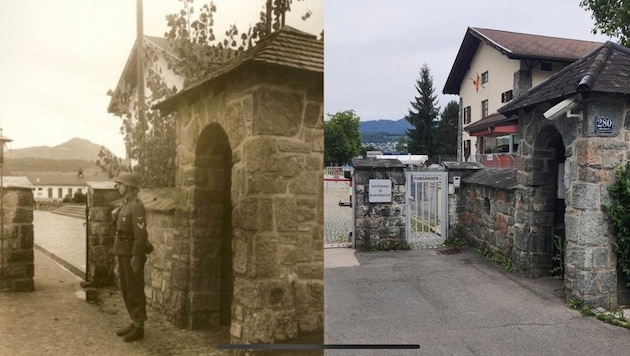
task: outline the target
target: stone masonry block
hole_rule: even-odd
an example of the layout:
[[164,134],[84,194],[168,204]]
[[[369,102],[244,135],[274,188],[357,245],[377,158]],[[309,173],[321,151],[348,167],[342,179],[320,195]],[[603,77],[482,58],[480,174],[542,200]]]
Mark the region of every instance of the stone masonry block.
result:
[[297,209],[296,199],[292,198],[281,198],[274,198],[274,207],[275,227],[276,231],[282,232],[289,231],[295,231],[296,227]]
[[577,157],[577,161],[584,165],[593,166],[601,166],[601,144],[595,140],[589,139],[583,139],[576,142]]
[[254,107],[253,134],[260,135],[293,136],[297,134],[302,124],[302,116],[304,101],[303,93],[262,87],[254,96]]
[[315,103],[311,102],[306,105],[304,120],[304,125],[309,128],[314,128],[323,129],[324,124],[322,106],[320,103]]
[[254,260],[255,258],[255,275],[258,277],[272,277],[277,276],[279,272],[278,255],[278,242],[270,235],[258,235],[254,237],[255,243]]
[[598,289],[597,286],[596,273],[592,271],[582,271],[577,273],[575,281],[575,291],[582,295],[592,295],[596,294]]
[[602,247],[600,248],[593,248],[592,254],[593,260],[593,267],[598,269],[605,268],[610,268],[614,267],[614,261],[613,256],[614,252],[611,247]]
[[278,150],[281,152],[292,153],[311,153],[310,145],[300,140],[278,140],[277,142],[278,146]]
[[24,225],[20,226],[19,245],[20,249],[31,249],[33,248],[34,238],[34,232],[32,223],[27,225]]
[[287,188],[287,179],[280,177],[275,174],[271,173],[257,173],[259,174],[248,175],[246,180],[247,184],[247,192],[250,194],[266,193],[273,194],[280,194],[286,192]]
[[575,209],[600,210],[599,193],[599,187],[597,184],[585,183],[574,183],[573,185],[572,200],[572,204]]
[[234,272],[244,274],[247,272],[247,264],[249,255],[248,252],[248,245],[246,241],[238,240],[233,242],[234,250],[234,255],[232,264]]
[[603,232],[602,222],[603,217],[601,212],[585,212],[580,215],[580,218],[578,228],[579,230],[578,241],[579,245],[592,246],[607,244],[607,236]]
[[573,244],[567,244],[565,251],[565,263],[569,264],[574,265],[577,269],[582,270],[588,269],[592,267],[592,250]]
[[297,337],[298,329],[296,313],[294,309],[285,310],[288,308],[284,307],[282,311],[274,311],[274,325],[273,329],[274,335],[274,340],[281,341]]
[[602,293],[612,293],[616,292],[617,288],[617,274],[615,270],[610,271],[600,271],[597,275],[598,292]]
[[291,179],[289,183],[289,191],[294,194],[307,195],[316,195],[319,188],[318,182],[322,180],[323,176],[323,172],[320,170],[304,170]]
[[311,261],[311,257],[312,246],[311,239],[311,234],[308,232],[302,232],[294,235],[296,236],[295,245],[299,247],[296,252],[296,260],[299,262]]
[[247,197],[242,199],[239,205],[238,218],[240,222],[240,226],[244,229],[248,230],[271,231],[273,227],[273,209],[271,209],[273,202],[271,198]]

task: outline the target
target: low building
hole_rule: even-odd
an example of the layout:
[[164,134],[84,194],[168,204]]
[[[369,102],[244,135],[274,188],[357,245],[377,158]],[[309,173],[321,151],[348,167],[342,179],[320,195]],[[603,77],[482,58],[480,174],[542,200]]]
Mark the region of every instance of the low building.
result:
[[88,190],[88,182],[92,182],[111,181],[108,176],[103,173],[96,173],[80,175],[76,173],[34,172],[25,175],[32,185],[33,195],[35,201],[61,201],[67,197],[72,198],[77,193],[86,194]]

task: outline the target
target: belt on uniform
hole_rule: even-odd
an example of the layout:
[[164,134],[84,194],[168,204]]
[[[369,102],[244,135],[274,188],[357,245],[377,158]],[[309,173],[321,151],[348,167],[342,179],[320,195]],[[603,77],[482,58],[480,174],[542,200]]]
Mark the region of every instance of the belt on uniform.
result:
[[130,234],[126,232],[120,231],[116,231],[116,232],[115,236],[119,239],[123,240],[127,240],[131,241],[134,240],[134,237]]

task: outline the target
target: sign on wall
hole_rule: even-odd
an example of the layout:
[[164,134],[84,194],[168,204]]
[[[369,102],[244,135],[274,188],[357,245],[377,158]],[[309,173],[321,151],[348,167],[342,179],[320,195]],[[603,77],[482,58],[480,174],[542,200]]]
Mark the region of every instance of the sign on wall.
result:
[[598,133],[609,133],[613,132],[613,122],[612,118],[608,117],[597,117],[596,120],[595,132]]
[[368,198],[370,203],[377,203],[392,202],[392,186],[391,180],[387,179],[369,179],[369,194]]

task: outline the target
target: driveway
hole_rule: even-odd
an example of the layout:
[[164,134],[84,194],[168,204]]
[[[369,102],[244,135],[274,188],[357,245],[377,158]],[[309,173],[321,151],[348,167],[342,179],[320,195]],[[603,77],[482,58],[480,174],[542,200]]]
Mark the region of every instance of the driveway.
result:
[[[593,317],[585,317],[578,311],[570,308],[564,303],[562,282],[553,278],[527,279],[505,271],[484,259],[472,250],[450,255],[438,254],[438,249],[388,252],[355,253],[360,265],[327,263],[329,267],[325,269],[325,331],[327,344],[420,344],[420,350],[327,350],[326,355],[579,355],[627,354],[630,347],[630,331],[598,320]],[[353,254],[354,250],[346,249],[345,255]],[[333,254],[327,253],[325,259],[335,258]]]

